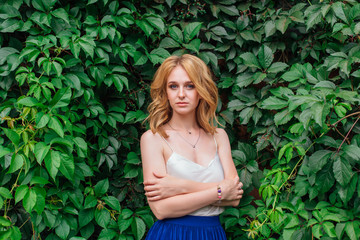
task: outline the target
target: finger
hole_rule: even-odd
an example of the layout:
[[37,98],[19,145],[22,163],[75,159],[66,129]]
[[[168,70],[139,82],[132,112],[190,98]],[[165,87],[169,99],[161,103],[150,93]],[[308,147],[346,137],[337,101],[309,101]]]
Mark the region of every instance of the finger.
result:
[[244,183],[240,182],[240,188],[243,188],[243,184]]
[[149,192],[157,190],[157,188],[153,185],[149,185],[151,186],[145,186],[144,189],[146,192]]
[[151,197],[151,198],[154,197],[159,196],[159,193],[158,193],[154,191],[152,192],[146,192],[145,194],[148,198]]
[[144,183],[142,184],[147,185],[153,185],[157,183],[158,182],[154,179],[149,180],[144,181]]
[[239,181],[239,176],[236,176],[234,179],[236,182]]

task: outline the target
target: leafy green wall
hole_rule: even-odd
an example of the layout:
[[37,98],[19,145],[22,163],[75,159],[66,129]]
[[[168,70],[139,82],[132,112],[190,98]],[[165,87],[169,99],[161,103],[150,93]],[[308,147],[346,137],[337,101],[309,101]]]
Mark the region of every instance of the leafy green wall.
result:
[[114,1],[110,0],[7,0],[0,7],[0,239],[142,239],[155,220],[144,199],[138,137],[146,130],[142,124],[149,101],[149,85],[155,70],[164,59],[172,54],[193,53],[203,59],[214,71],[221,98],[217,112],[231,139],[234,160],[246,192],[238,208],[227,208],[221,219],[229,239],[348,239],[355,240],[360,238],[360,129],[359,125],[360,41],[360,5],[356,0],[344,1],[247,1],[225,0],[221,1],[173,0]]

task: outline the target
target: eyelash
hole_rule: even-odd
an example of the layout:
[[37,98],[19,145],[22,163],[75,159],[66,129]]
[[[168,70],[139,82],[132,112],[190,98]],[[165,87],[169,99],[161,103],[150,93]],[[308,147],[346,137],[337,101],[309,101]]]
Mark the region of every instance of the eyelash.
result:
[[[193,84],[188,84],[184,86],[191,89],[193,89],[195,88],[195,85]],[[170,85],[169,86],[170,89],[174,89],[178,86],[176,84],[172,84]]]

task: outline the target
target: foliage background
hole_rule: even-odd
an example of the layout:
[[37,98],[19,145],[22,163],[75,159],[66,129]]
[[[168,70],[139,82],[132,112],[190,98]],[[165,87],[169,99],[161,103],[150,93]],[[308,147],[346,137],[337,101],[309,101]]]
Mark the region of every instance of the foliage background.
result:
[[0,214],[0,239],[142,239],[155,220],[144,200],[139,152],[139,137],[146,128],[141,124],[146,115],[146,107],[149,101],[149,84],[159,63],[172,54],[193,53],[203,59],[213,70],[221,97],[218,113],[230,137],[234,159],[246,193],[238,208],[227,208],[221,219],[229,239],[348,239],[355,240],[360,238],[360,136],[359,119],[360,5],[356,0],[344,1],[242,1],[232,0],[212,1],[181,0],[133,1],[91,0],[9,0],[0,4]]

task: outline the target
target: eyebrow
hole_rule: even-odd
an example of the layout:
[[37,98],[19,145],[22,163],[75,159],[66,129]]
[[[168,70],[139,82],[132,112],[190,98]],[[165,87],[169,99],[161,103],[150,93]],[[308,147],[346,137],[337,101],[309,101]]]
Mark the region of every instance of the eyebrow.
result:
[[[172,84],[176,83],[176,84],[179,82],[175,81],[172,81],[168,82],[168,84]],[[193,84],[193,82],[192,81],[188,81],[186,82],[184,83],[186,84],[190,84],[188,83]]]

